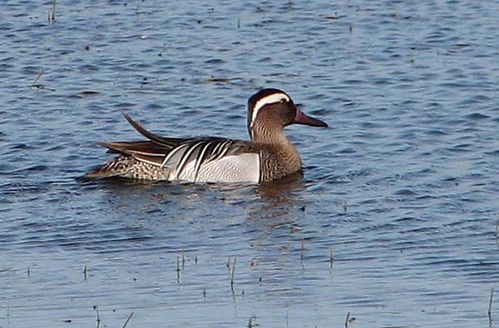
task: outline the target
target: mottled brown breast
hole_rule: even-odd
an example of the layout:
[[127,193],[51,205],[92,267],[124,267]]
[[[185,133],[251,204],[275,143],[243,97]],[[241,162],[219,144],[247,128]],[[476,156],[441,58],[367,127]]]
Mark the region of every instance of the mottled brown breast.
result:
[[302,171],[302,166],[300,157],[294,146],[289,142],[284,148],[283,145],[263,144],[259,144],[258,146],[261,159],[261,182],[269,182],[269,181],[282,179],[290,175],[294,175]]

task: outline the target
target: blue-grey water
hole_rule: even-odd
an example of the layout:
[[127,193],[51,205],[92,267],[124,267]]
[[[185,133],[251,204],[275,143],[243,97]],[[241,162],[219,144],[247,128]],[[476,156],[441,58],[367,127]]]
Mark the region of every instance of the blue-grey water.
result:
[[[261,1],[57,1],[53,20],[49,17],[53,1],[1,1],[0,12],[0,327],[122,327],[133,312],[125,327],[422,327],[499,327],[497,292],[488,313],[491,288],[499,288],[499,60],[499,3],[495,1]],[[271,187],[128,183],[124,182],[90,183],[78,179],[87,171],[113,157],[94,141],[141,139],[120,114],[125,110],[154,132],[170,136],[215,135],[246,139],[246,98],[263,86],[284,88],[305,111],[331,124],[329,130],[297,126],[286,129],[301,153],[305,169],[303,180]]]

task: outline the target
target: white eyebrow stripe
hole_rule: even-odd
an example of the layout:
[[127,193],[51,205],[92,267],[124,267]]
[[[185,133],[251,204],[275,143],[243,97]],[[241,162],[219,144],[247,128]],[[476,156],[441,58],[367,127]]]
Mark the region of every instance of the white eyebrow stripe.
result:
[[251,122],[250,126],[252,126],[254,121],[256,118],[260,109],[266,105],[279,102],[284,99],[285,100],[289,102],[291,100],[290,99],[286,94],[282,93],[275,93],[261,99],[256,102],[254,107],[253,109]]

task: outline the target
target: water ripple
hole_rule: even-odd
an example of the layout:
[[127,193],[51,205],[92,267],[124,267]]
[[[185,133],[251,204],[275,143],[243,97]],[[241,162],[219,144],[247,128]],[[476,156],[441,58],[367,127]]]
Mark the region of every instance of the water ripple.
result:
[[[493,2],[420,2],[416,3],[343,1],[337,2],[228,3],[118,2],[56,2],[55,21],[46,19],[53,2],[20,2],[1,4],[3,41],[0,51],[0,101],[0,142],[3,151],[0,163],[0,281],[2,286],[0,326],[17,326],[67,324],[84,327],[95,323],[97,304],[104,325],[120,326],[134,310],[130,325],[147,326],[231,327],[252,324],[264,326],[342,326],[347,312],[359,322],[372,327],[483,326],[489,324],[484,305],[499,273],[497,222],[498,177],[497,108],[497,46],[499,23]],[[268,186],[228,186],[126,182],[87,182],[79,179],[86,171],[112,157],[94,144],[100,140],[140,140],[119,112],[129,112],[151,130],[169,136],[216,135],[247,139],[245,106],[249,94],[265,86],[284,88],[308,112],[328,122],[332,128],[324,130],[295,126],[286,130],[303,157],[304,181]],[[234,285],[230,285],[230,269],[236,259]]]

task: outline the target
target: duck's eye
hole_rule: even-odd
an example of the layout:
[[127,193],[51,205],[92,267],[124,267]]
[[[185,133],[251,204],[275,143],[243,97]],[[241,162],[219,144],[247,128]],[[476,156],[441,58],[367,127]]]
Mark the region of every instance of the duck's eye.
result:
[[283,97],[280,101],[281,104],[284,104],[286,101]]

